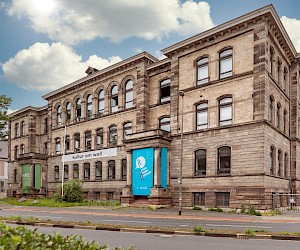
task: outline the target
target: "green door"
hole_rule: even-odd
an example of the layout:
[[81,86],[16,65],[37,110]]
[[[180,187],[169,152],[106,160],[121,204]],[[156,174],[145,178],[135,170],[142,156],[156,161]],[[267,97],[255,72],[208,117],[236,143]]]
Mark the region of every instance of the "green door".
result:
[[29,186],[30,188],[30,164],[25,164],[23,165],[22,166],[22,189],[24,193],[27,193],[28,191]]
[[35,173],[34,178],[35,176],[34,181],[34,186],[36,189],[40,189],[41,187],[41,168],[40,164],[35,164],[34,167],[34,175]]

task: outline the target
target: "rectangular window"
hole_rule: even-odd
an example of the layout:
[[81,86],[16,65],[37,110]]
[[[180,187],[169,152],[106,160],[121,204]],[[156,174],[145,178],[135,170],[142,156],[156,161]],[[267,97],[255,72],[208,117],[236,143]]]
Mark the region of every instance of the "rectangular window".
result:
[[76,152],[80,151],[80,134],[75,134],[74,137],[74,150],[75,152],[78,151]]
[[194,193],[193,194],[193,206],[205,206],[205,192],[196,192]]
[[222,79],[228,77],[232,75],[232,49],[228,49],[220,53],[220,72],[220,79]]
[[202,103],[196,106],[197,111],[196,116],[197,114],[196,121],[197,125],[197,130],[204,129],[208,127],[208,104],[206,103]]
[[219,101],[219,126],[228,125],[232,124],[232,99],[231,97],[227,97],[222,99]]
[[56,154],[60,154],[61,148],[60,142],[60,138],[57,138],[56,141]]
[[206,174],[206,150],[203,149],[195,151],[195,176],[205,176]]
[[66,136],[65,141],[65,150],[67,153],[70,149],[70,136]]
[[216,207],[229,207],[230,199],[230,193],[228,192],[216,192]]
[[111,180],[111,179],[115,179],[115,162],[116,161],[112,160],[108,162],[108,179]]
[[122,161],[122,178],[123,180],[126,179],[127,173],[127,161],[128,160],[124,159]]
[[48,118],[45,118],[44,123],[44,133],[48,133]]
[[197,85],[201,85],[207,83],[208,81],[208,57],[204,57],[206,58],[203,58],[198,61],[197,62],[198,71],[197,72]]
[[64,180],[68,180],[69,178],[69,167],[70,166],[66,165],[64,167]]
[[100,200],[100,192],[94,192],[94,199],[96,200]]
[[102,148],[103,146],[103,128],[99,128],[98,130],[97,128],[96,135],[96,143],[97,143],[96,147],[98,148]]
[[89,180],[90,178],[90,164],[89,163],[85,163],[84,166],[84,179]]
[[102,178],[102,162],[96,162],[96,167],[95,174],[96,176],[95,175],[96,180],[101,180]]
[[113,200],[114,196],[113,198],[113,192],[107,192],[107,200]]
[[59,180],[59,166],[55,166],[55,179],[56,181]]
[[74,179],[78,179],[79,177],[79,166],[80,165],[76,164],[73,166],[73,177]]
[[161,103],[170,101],[170,83],[171,83],[170,79],[165,79],[167,80],[163,80],[160,84],[161,98]]

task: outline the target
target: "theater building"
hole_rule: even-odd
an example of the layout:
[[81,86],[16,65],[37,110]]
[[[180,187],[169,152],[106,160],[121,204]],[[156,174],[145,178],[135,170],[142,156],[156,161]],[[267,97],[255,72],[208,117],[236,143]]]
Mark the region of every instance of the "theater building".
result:
[[77,178],[83,182],[83,188],[87,199],[105,200],[118,199],[124,204],[133,204],[142,200],[154,204],[178,206],[181,145],[181,131],[183,135],[182,168],[182,207],[194,206],[239,208],[243,205],[263,209],[272,207],[272,194],[285,194],[300,192],[299,139],[300,55],[296,51],[273,6],[269,5],[187,39],[162,50],[167,59],[159,60],[145,52],[136,55],[102,70],[89,67],[85,77],[42,96],[49,104],[43,107],[26,107],[12,114],[10,126],[9,184],[8,196],[31,194],[52,196],[62,182]]

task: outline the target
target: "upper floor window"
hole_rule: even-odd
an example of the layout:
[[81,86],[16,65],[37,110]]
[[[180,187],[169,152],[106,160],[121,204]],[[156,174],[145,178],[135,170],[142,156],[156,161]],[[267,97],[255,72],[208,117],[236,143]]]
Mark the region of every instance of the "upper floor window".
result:
[[283,87],[285,92],[287,92],[289,86],[288,85],[288,71],[286,67],[284,67],[283,76]]
[[75,151],[80,151],[80,134],[78,133],[74,135],[74,151],[77,152]]
[[219,101],[219,124],[220,126],[224,125],[228,125],[232,124],[232,97],[226,97],[220,100]]
[[72,106],[70,102],[69,101],[66,105],[66,120],[67,122],[71,120],[71,114]]
[[14,169],[14,183],[17,183],[17,169]]
[[84,179],[89,180],[90,178],[90,163],[84,163]]
[[206,174],[206,151],[205,149],[201,149],[196,151],[195,152],[195,174],[196,176],[203,175],[205,176]]
[[105,105],[105,94],[104,90],[102,90],[99,92],[98,101],[98,112],[99,116],[103,116],[104,115]]
[[231,149],[232,148],[225,146],[218,149],[218,174],[230,174],[231,168]]
[[197,130],[203,129],[208,127],[208,104],[206,103],[202,103],[196,106],[196,120]]
[[56,138],[55,141],[55,146],[56,154],[60,154],[61,148],[61,143],[60,138]]
[[289,167],[288,155],[286,152],[284,155],[284,177],[287,178],[288,174],[288,165]]
[[270,151],[270,174],[274,174],[274,170],[275,158],[275,150],[273,146],[271,146]]
[[273,116],[274,104],[274,100],[273,96],[270,96],[269,103],[269,120],[272,124],[273,120]]
[[115,126],[111,126],[109,129],[109,142],[110,146],[116,146],[117,144],[117,127]]
[[160,82],[160,101],[161,103],[170,101],[170,83],[171,83],[170,79],[167,79]]
[[283,129],[284,133],[286,133],[287,135],[288,129],[287,131],[288,125],[288,115],[287,110],[284,110],[284,119],[283,123],[284,127]]
[[122,163],[121,161],[122,165],[121,176],[122,179],[126,179],[127,173],[127,160],[126,159],[122,159]]
[[87,131],[86,133],[85,131],[85,150],[90,150],[91,148],[92,140],[91,131]]
[[103,162],[99,161],[97,163],[96,161],[95,172],[95,179],[97,180],[101,180],[102,178],[102,163]]
[[273,48],[271,46],[270,49],[269,54],[270,68],[270,72],[273,77],[274,71],[273,67],[274,55],[275,53]]
[[78,179],[79,177],[79,165],[78,164],[74,164],[73,167],[73,177],[74,179]]
[[115,84],[115,87],[114,85],[111,91],[111,112],[114,113],[112,112],[117,112],[118,110],[118,88]]
[[127,82],[125,88],[125,109],[133,107],[133,82],[134,81],[130,80],[128,81]]
[[96,147],[98,148],[102,148],[103,146],[103,128],[100,128],[96,130]]
[[281,86],[281,76],[280,78],[281,74],[281,67],[282,63],[280,59],[278,57],[277,66],[277,81],[280,86]]
[[163,117],[165,118],[161,118],[159,121],[160,127],[160,129],[165,131],[170,132],[171,128],[170,127],[170,117]]
[[46,141],[44,144],[44,152],[47,156],[48,152],[48,144]]
[[15,126],[15,137],[19,137],[19,123],[16,123]]
[[62,109],[60,105],[57,107],[57,124],[59,127],[62,123]]
[[114,160],[110,160],[108,163],[108,178],[109,180],[114,179],[115,179],[115,162]]
[[221,52],[219,56],[220,70],[220,79],[227,77],[232,75],[233,69],[233,64],[232,59],[233,51],[232,49],[228,49],[226,50]]
[[280,124],[281,116],[281,107],[280,103],[277,103],[276,119],[276,124],[277,128],[281,129],[280,128]]
[[76,122],[79,122],[81,118],[81,100],[79,97],[76,101],[76,115],[75,113],[76,117]]
[[25,133],[25,127],[24,122],[23,120],[20,124],[20,134],[22,137]]
[[70,149],[70,136],[68,135],[66,135],[65,140],[65,152],[69,151]]
[[277,175],[280,176],[281,176],[282,169],[282,165],[283,155],[281,150],[278,150],[278,162]]
[[44,123],[44,133],[48,133],[48,118],[45,118]]
[[93,118],[93,109],[92,111],[93,103],[93,99],[91,94],[87,96],[87,107],[86,105],[87,118],[88,120]]
[[25,145],[23,143],[21,146],[21,150],[20,154],[23,155],[25,154]]
[[19,159],[18,158],[18,146],[15,146],[15,160]]
[[209,78],[208,73],[208,57],[204,57],[197,61],[197,85],[199,85],[207,83]]
[[123,127],[124,134],[124,138],[125,140],[126,136],[132,134],[132,123],[128,122],[130,123],[125,123]]

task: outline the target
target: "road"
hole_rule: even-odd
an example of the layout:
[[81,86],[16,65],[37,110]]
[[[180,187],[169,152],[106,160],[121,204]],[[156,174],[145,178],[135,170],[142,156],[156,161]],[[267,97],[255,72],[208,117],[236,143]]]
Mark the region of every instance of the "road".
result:
[[[229,250],[246,250],[250,249],[269,250],[294,250],[299,249],[299,242],[295,241],[264,240],[260,239],[241,240],[230,238],[218,238],[198,236],[168,235],[136,233],[122,232],[116,232],[92,230],[75,229],[55,228],[38,227],[38,231],[48,233],[58,232],[64,235],[68,235],[73,234],[82,235],[86,241],[96,241],[99,245],[108,244],[112,250],[116,246],[128,247],[132,245],[136,246],[136,249],[143,250],[180,250],[187,249],[191,250],[195,249],[199,250],[203,249],[218,250],[216,249]],[[34,227],[28,226],[26,227],[31,229]]]
[[166,215],[140,214],[135,214],[125,213],[121,211],[112,213],[105,211],[90,209],[67,209],[36,207],[21,207],[11,206],[0,209],[0,215],[8,217],[15,215],[26,217],[30,216],[45,220],[76,221],[87,221],[95,223],[127,225],[136,226],[153,226],[179,228],[190,228],[200,225],[206,229],[222,229],[243,231],[248,228],[264,230],[264,231],[281,232],[300,232],[300,226],[299,222],[264,221],[261,217],[251,216],[233,216],[226,214],[215,216],[199,216],[181,217],[175,216],[171,217]]

